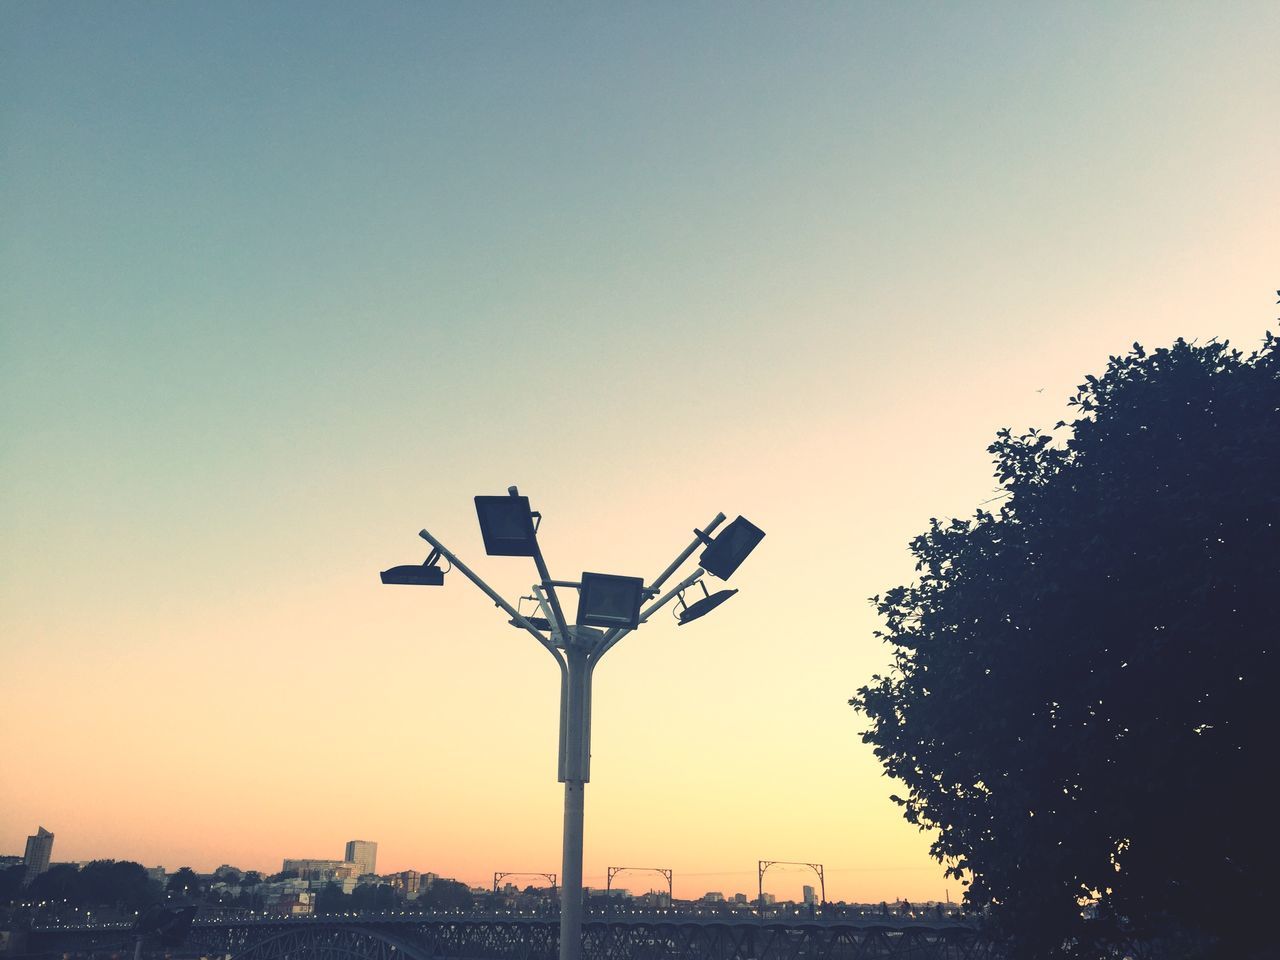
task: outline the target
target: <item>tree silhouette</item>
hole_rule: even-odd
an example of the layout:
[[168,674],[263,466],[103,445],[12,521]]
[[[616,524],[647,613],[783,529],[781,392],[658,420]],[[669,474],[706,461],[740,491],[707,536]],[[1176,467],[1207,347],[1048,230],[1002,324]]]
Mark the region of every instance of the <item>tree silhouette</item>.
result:
[[18,899],[26,876],[26,866],[20,863],[0,869],[0,904],[7,904]]
[[473,903],[473,897],[467,885],[458,881],[446,879],[438,879],[432,882],[425,895],[421,898],[428,909],[440,910],[453,909],[469,909]]
[[130,911],[139,910],[161,900],[159,885],[149,877],[145,868],[136,862],[124,861],[99,860],[88,863],[80,870],[76,882],[76,900],[80,905],[95,906],[114,906]]
[[335,882],[329,882],[317,893],[314,910],[318,914],[334,914],[343,912],[351,908],[351,897],[343,891],[342,884]]
[[73,864],[55,864],[34,878],[27,889],[25,899],[35,902],[46,901],[64,901],[73,905],[79,905],[79,891],[78,884],[79,868]]
[[204,889],[202,879],[189,867],[183,866],[168,878],[167,889],[171,894],[182,895],[190,897],[199,897]]
[[1049,433],[1001,431],[991,447],[1005,498],[994,513],[979,509],[971,520],[934,521],[911,545],[920,579],[874,598],[894,652],[894,670],[861,688],[852,701],[872,722],[863,738],[907,793],[897,800],[909,821],[937,833],[931,851],[960,880],[970,879],[965,905],[988,910],[994,928],[1021,957],[1098,956],[1124,936],[1174,938],[1183,956],[1262,957],[1278,845],[1261,776],[1274,764],[1280,581],[1280,340],[1268,333],[1259,351],[1246,355],[1221,343],[1175,345],[1148,354],[1138,345],[1081,386],[1071,402],[1080,416]]

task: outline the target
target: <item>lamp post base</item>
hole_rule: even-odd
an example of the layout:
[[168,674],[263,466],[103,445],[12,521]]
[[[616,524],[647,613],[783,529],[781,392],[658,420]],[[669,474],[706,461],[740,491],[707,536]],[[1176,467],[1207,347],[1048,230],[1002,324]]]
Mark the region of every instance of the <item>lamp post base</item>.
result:
[[580,960],[582,951],[582,924],[583,902],[582,877],[584,806],[585,782],[570,780],[565,782],[564,833],[562,873],[559,960]]

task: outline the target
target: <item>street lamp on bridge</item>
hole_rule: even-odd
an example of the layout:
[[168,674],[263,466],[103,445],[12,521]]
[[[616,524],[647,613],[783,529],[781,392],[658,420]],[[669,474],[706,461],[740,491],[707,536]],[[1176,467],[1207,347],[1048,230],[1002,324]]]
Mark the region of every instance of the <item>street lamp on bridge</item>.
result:
[[765,874],[770,867],[777,866],[788,866],[808,868],[816,874],[820,887],[820,902],[824,908],[826,907],[824,865],[820,863],[785,861],[758,861],[758,908],[760,917],[763,918],[765,905],[764,901],[763,880]]
[[607,871],[606,894],[610,893],[612,889],[612,882],[616,875],[625,871],[650,872],[661,874],[667,882],[668,888],[668,895],[667,906],[671,907],[673,903],[673,871],[669,868],[646,867],[608,866]]
[[[476,496],[474,505],[488,555],[528,557],[534,561],[539,579],[532,587],[532,598],[542,615],[527,617],[490,587],[425,528],[419,534],[434,548],[424,564],[394,567],[381,573],[383,584],[442,585],[445,574],[436,563],[442,557],[507,613],[511,624],[528,632],[555,658],[560,674],[560,706],[558,781],[565,783],[560,941],[560,960],[580,960],[581,950],[584,790],[589,778],[592,674],[597,664],[610,649],[673,600],[679,600],[681,626],[708,613],[737,591],[711,593],[692,604],[685,604],[684,593],[709,574],[725,580],[732,575],[765,535],[741,515],[712,537],[726,518],[721,512],[702,530],[694,530],[694,539],[656,579],[646,585],[642,578],[584,572],[578,582],[552,579],[536,537],[542,515],[532,510],[528,499],[511,486],[507,496]],[[556,588],[577,589],[578,603],[574,625],[567,622]],[[703,545],[697,568],[663,593],[666,583],[692,556]]]

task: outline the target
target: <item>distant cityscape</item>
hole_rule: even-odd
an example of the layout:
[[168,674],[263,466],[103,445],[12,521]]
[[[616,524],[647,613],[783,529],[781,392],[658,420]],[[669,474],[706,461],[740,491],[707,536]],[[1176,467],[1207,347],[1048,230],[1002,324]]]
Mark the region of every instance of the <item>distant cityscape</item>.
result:
[[[378,842],[356,839],[347,841],[342,859],[284,858],[278,872],[270,875],[225,864],[208,873],[114,861],[53,862],[54,833],[41,826],[27,840],[23,856],[0,856],[0,903],[50,923],[111,923],[128,919],[148,902],[180,901],[197,905],[203,919],[260,916],[300,917],[370,911],[397,912],[460,912],[550,915],[557,911],[559,894],[553,874],[495,874],[493,886],[478,887],[429,871],[407,870],[386,874],[377,873]],[[674,899],[666,889],[636,894],[622,887],[585,887],[586,908],[592,913],[667,912],[736,916],[757,915],[848,917],[882,916],[903,919],[938,920],[959,916],[960,908],[949,901],[913,903],[900,899],[875,903],[822,902],[817,887],[805,884],[799,901],[781,900],[769,893],[753,896],[709,890],[696,899]],[[92,884],[84,876],[87,872],[102,875]],[[115,880],[106,878],[109,865]]]

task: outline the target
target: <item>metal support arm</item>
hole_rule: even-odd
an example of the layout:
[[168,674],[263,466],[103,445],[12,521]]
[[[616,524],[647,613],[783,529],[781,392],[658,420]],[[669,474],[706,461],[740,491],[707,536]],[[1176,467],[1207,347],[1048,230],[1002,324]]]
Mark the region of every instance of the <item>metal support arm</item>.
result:
[[450,565],[458,570],[471,581],[499,607],[509,614],[513,621],[532,635],[544,647],[550,652],[560,666],[561,671],[565,670],[565,663],[555,648],[539,630],[512,605],[486,583],[426,529],[422,529],[419,535],[436,549],[449,561]]
[[[717,528],[726,518],[722,512],[717,514],[704,530],[696,534],[694,539],[658,577],[647,588],[647,592],[650,596],[657,595],[665,583],[689,558],[703,543],[704,536]],[[641,613],[640,622],[645,622],[650,616],[673,598],[680,590],[688,587],[704,574],[701,568]],[[593,666],[630,631],[624,628],[613,628],[604,638],[598,649],[591,656]]]

